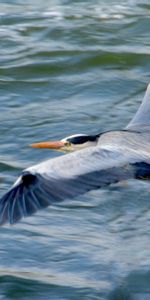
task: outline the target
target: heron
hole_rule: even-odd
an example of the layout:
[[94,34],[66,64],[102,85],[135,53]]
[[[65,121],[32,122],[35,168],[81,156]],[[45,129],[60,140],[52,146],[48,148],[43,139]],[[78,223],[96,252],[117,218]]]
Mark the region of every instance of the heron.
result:
[[79,134],[70,136],[58,141],[52,141],[36,143],[30,145],[34,148],[46,148],[66,152],[65,155],[60,156],[47,160],[24,170],[11,188],[0,200],[0,225],[7,223],[14,224],[24,217],[31,215],[40,209],[45,208],[52,204],[56,204],[65,199],[70,199],[83,194],[91,190],[102,188],[121,181],[131,179],[148,179],[150,175],[150,83],[141,104],[133,118],[126,127],[120,130],[116,130],[104,132],[94,135]]

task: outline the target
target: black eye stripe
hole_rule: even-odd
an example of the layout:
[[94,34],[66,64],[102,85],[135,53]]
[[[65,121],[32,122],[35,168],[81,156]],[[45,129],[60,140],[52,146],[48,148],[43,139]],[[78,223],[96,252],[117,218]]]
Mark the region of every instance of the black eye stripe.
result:
[[77,137],[68,138],[67,141],[73,144],[81,144],[85,143],[89,141],[96,141],[97,137],[98,136],[75,136]]

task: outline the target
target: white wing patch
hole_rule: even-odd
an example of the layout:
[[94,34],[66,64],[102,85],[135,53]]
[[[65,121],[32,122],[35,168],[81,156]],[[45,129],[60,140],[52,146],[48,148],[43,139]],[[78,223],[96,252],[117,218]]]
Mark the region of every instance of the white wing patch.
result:
[[133,118],[129,123],[126,128],[126,129],[130,130],[134,130],[143,131],[142,128],[150,129],[150,84],[149,84],[146,91],[145,95],[141,104],[138,110]]

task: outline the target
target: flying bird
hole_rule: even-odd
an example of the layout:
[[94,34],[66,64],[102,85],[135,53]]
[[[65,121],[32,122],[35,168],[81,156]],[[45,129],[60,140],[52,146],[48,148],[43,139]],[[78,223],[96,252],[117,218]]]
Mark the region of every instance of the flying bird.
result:
[[67,198],[71,199],[76,196],[83,194],[91,190],[96,189],[131,178],[140,179],[147,179],[150,175],[150,85],[149,85],[141,105],[133,118],[125,129],[100,133],[96,135],[91,135],[81,134],[70,136],[59,141],[53,142],[44,142],[32,144],[33,148],[47,148],[67,152],[65,155],[50,159],[31,167],[25,169],[9,191],[0,199],[0,224],[8,223],[12,224],[17,222],[22,218],[33,214],[38,210],[59,202]]

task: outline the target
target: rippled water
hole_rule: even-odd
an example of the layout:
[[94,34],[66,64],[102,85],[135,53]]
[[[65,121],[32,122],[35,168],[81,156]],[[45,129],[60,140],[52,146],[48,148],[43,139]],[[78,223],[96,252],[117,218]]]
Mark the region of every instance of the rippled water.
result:
[[[149,80],[150,61],[149,57],[150,49],[149,37],[150,27],[150,4],[148,0],[133,0],[127,1],[111,0],[75,1],[9,0],[0,2],[0,102],[1,106],[0,123],[1,146],[0,151],[0,196],[8,189],[23,168],[50,157],[58,155],[54,152],[36,150],[28,147],[30,143],[43,140],[61,138],[74,133],[96,133],[106,130],[124,127],[132,117],[140,102]],[[28,299],[77,300],[81,299],[98,300],[150,300],[150,245],[149,182],[140,182],[134,180],[97,191],[93,191],[81,197],[44,210],[12,227],[6,226],[0,228],[1,239],[0,252],[0,299]]]

